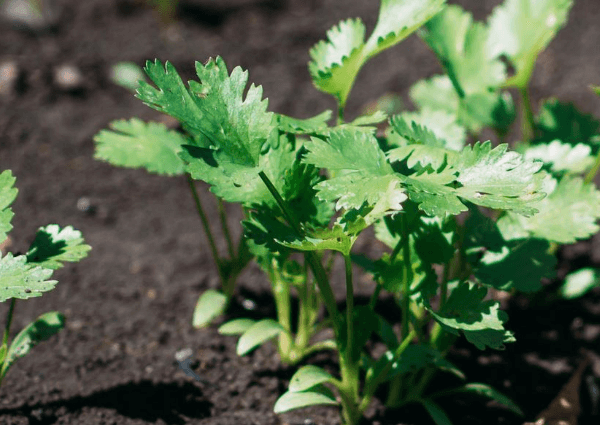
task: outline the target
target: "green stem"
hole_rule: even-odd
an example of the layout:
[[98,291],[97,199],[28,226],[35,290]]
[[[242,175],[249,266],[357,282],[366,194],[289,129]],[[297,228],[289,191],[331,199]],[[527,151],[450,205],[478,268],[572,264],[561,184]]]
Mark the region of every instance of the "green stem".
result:
[[278,350],[282,363],[287,364],[293,363],[291,356],[293,345],[293,341],[291,337],[291,296],[289,284],[283,279],[279,270],[279,265],[276,259],[272,259],[270,267],[269,276],[273,290],[273,294],[275,302],[278,322],[286,331],[279,334],[278,345]]
[[402,303],[402,337],[404,338],[408,335],[410,322],[409,318],[410,310],[410,286],[412,279],[412,265],[410,257],[410,245],[409,240],[408,225],[406,217],[402,215],[401,219],[402,233],[403,253],[404,269],[403,296]]
[[201,203],[194,181],[188,172],[186,176],[194,201],[197,211],[202,223],[206,236],[208,240],[213,259],[216,265],[220,280],[223,288],[228,284],[223,273],[222,264],[210,227],[209,222]]
[[341,125],[344,123],[345,105],[342,104],[338,102],[338,107],[337,112],[338,112],[337,116],[336,125]]
[[519,92],[521,99],[522,125],[522,136],[523,142],[527,145],[532,141],[534,136],[535,122],[530,96],[528,84],[524,86],[519,88]]
[[228,251],[229,255],[232,260],[235,259],[235,254],[234,247],[229,228],[226,215],[223,201],[219,197],[217,200],[218,211],[220,219],[223,232],[227,243]]
[[4,358],[1,358],[2,362],[0,370],[0,386],[5,376],[7,371],[5,359],[8,351],[8,341],[10,329],[12,322],[13,315],[16,302],[16,298],[12,298],[7,316],[5,328],[2,342],[3,354]]
[[[311,268],[329,315],[332,319],[333,327],[337,338],[341,335],[339,325],[340,322],[334,295],[327,276],[318,256],[315,252],[311,251],[306,253],[306,257]],[[300,225],[275,187],[263,171],[258,174],[280,207],[284,215],[299,237],[304,238]]]
[[597,174],[600,169],[600,150],[597,155],[593,166],[586,175],[584,181],[587,185],[588,184],[593,182]]
[[[361,412],[364,412],[370,403],[377,389],[384,379],[389,373],[394,365],[400,358],[403,353],[408,347],[417,334],[416,330],[412,330],[409,335],[405,337],[394,353],[393,357],[386,365],[376,377],[367,380],[365,391],[365,395],[360,405]],[[401,380],[397,379],[400,383]]]
[[344,255],[346,283],[346,314],[347,336],[347,340],[346,349],[349,357],[347,358],[351,359],[353,350],[354,334],[354,322],[353,317],[354,301],[353,290],[352,267],[351,260],[349,255]]

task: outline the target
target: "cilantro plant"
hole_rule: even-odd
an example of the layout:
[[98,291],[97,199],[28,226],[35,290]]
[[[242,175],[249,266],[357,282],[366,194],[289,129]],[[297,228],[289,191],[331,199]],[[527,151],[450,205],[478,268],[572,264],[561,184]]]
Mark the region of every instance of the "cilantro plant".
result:
[[[534,293],[542,288],[542,279],[554,277],[557,247],[588,237],[598,231],[600,193],[591,182],[600,166],[596,121],[555,100],[544,102],[536,118],[529,96],[528,87],[537,57],[567,19],[571,0],[508,0],[494,11],[488,23],[474,22],[470,14],[457,6],[446,6],[443,0],[382,0],[378,20],[369,37],[361,19],[349,19],[335,26],[310,51],[309,71],[316,87],[337,99],[336,124],[330,125],[331,110],[304,120],[269,112],[260,86],[248,85],[248,73],[238,67],[229,71],[222,57],[195,64],[198,80],[184,84],[171,63],[147,62],[145,71],[153,84],[141,82],[136,95],[149,106],[177,119],[183,131],[168,131],[164,126],[135,119],[116,122],[96,137],[97,157],[121,166],[140,167],[162,174],[187,174],[192,189],[194,180],[205,181],[220,202],[240,203],[245,213],[242,236],[237,253],[230,242],[230,260],[222,266],[201,207],[197,208],[205,226],[224,286],[253,258],[270,279],[278,319],[236,319],[222,325],[219,332],[240,336],[236,350],[241,356],[277,336],[280,357],[283,363],[297,364],[316,350],[332,349],[338,357],[339,372],[333,374],[310,364],[300,367],[274,408],[277,413],[319,404],[340,406],[344,424],[357,424],[376,394],[387,393],[384,403],[391,408],[419,402],[439,425],[452,423],[436,399],[465,391],[492,398],[518,414],[520,409],[506,397],[484,383],[466,383],[455,388],[428,388],[434,375],[439,369],[467,379],[444,355],[460,335],[480,349],[501,349],[516,338],[505,326],[508,318],[492,295],[498,291]],[[416,83],[410,95],[418,110],[387,117],[381,110],[346,123],[344,110],[356,76],[368,60],[416,31],[439,58],[445,74]],[[364,230],[373,226],[376,239],[390,249],[381,258],[373,259],[353,252],[353,245]],[[373,295],[366,305],[354,305],[354,264],[373,276]],[[505,142],[517,113],[509,88],[517,89],[522,113],[522,139],[512,151]],[[225,302],[203,296],[194,313],[204,324],[221,312]],[[338,309],[332,283],[335,259],[344,261],[345,306]],[[385,319],[376,308],[381,292],[386,291],[397,301],[397,322]],[[483,128],[492,128],[502,143],[475,141]],[[388,120],[386,135],[377,135],[376,126]],[[291,317],[293,296],[298,300],[298,317]],[[328,329],[332,339],[322,338]]]
[[[15,361],[29,353],[34,346],[59,332],[64,326],[64,315],[55,311],[44,313],[23,329],[9,342],[11,324],[17,299],[27,299],[40,296],[55,287],[58,281],[50,280],[53,271],[62,267],[64,262],[76,262],[87,256],[90,247],[84,243],[81,233],[69,226],[61,229],[58,225],[52,224],[39,229],[27,253],[23,255],[15,255],[8,253],[3,256],[0,252],[0,303],[10,299],[0,353],[0,384]],[[13,214],[10,206],[19,192],[14,187],[15,179],[10,171],[6,170],[0,173],[0,241],[5,241],[12,227],[11,222]]]

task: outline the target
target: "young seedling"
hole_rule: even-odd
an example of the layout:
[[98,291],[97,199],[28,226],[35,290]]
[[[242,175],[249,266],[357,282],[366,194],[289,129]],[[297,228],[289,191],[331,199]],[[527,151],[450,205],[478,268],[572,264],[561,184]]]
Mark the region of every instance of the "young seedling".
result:
[[[10,299],[10,302],[0,352],[0,384],[15,361],[29,353],[34,346],[54,335],[64,327],[64,317],[61,313],[54,311],[43,314],[23,329],[9,342],[10,329],[17,299],[27,299],[40,296],[55,287],[57,281],[49,280],[54,270],[61,268],[64,262],[76,262],[86,257],[90,247],[84,243],[81,233],[69,226],[61,229],[58,225],[49,225],[39,229],[31,246],[25,255],[0,254],[0,303]],[[0,240],[4,241],[12,227],[11,222],[13,213],[10,207],[17,195],[17,190],[14,186],[15,179],[10,171],[6,170],[0,173]]]
[[[439,425],[452,423],[436,400],[465,391],[491,398],[517,414],[523,414],[512,401],[484,383],[467,383],[456,388],[429,389],[434,374],[440,369],[466,379],[444,356],[460,335],[480,349],[502,349],[516,338],[505,326],[508,317],[497,301],[488,297],[488,290],[533,293],[542,289],[542,280],[554,276],[556,247],[593,235],[600,212],[600,194],[591,183],[600,163],[592,135],[598,130],[577,113],[568,115],[564,105],[547,101],[536,120],[530,109],[527,89],[535,60],[566,19],[571,2],[563,0],[508,0],[496,9],[489,24],[475,23],[468,13],[441,0],[382,0],[378,20],[369,38],[361,19],[344,20],[310,51],[309,69],[316,88],[334,96],[338,104],[336,125],[329,126],[330,110],[303,121],[268,111],[261,87],[248,86],[248,74],[237,66],[230,73],[222,57],[196,64],[198,79],[185,85],[170,62],[148,62],[145,70],[153,85],[141,83],[136,95],[150,107],[176,118],[184,131],[172,132],[154,123],[118,122],[96,137],[98,157],[117,165],[143,166],[153,172],[188,173],[188,180],[203,180],[221,201],[240,204],[245,212],[241,245],[245,249],[243,267],[253,257],[271,280],[278,320],[238,318],[219,327],[223,334],[240,335],[236,352],[242,356],[277,336],[281,361],[295,365],[316,350],[331,349],[338,355],[339,373],[330,373],[311,364],[300,368],[275,406],[276,413],[319,404],[340,406],[343,423],[357,425],[376,394],[387,393],[384,403],[391,407],[420,403]],[[345,123],[345,106],[357,74],[369,59],[417,31],[440,59],[446,74],[416,84],[410,94],[419,111],[391,116],[386,136],[376,136],[376,126],[388,118],[380,111]],[[503,141],[517,115],[507,87],[519,88],[524,110],[523,142],[512,152],[506,143],[477,142],[468,146],[467,133],[475,138],[484,127],[492,128]],[[372,226],[377,239],[391,250],[376,260],[352,253],[352,247],[364,230]],[[373,275],[374,289],[369,304],[355,306],[353,263]],[[331,282],[333,261],[340,256],[344,264],[345,308],[338,309]],[[397,300],[399,332],[377,310],[378,297],[385,290]],[[207,298],[196,309],[212,319],[217,303]],[[317,334],[327,328],[334,338],[315,343]],[[292,321],[292,295],[297,296],[299,316]],[[374,356],[373,344],[384,344],[384,355]],[[539,24],[533,32],[524,27],[530,18]],[[319,317],[322,304],[327,317]]]

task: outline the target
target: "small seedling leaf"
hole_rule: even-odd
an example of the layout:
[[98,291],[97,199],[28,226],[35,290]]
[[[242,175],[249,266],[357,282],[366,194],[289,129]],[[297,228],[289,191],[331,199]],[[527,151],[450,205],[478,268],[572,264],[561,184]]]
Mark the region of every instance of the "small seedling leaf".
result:
[[56,334],[64,327],[65,318],[60,312],[49,312],[40,316],[34,321],[17,334],[9,347],[3,369],[4,374],[16,360],[26,355],[34,346]]
[[491,399],[506,407],[511,411],[520,416],[524,416],[523,411],[509,398],[495,389],[488,385],[481,383],[470,383],[458,388],[452,392],[474,393]]
[[238,342],[236,351],[239,356],[245,355],[258,346],[273,338],[283,331],[284,333],[284,328],[276,321],[272,319],[264,319],[252,325],[240,338]]
[[16,179],[10,170],[4,170],[0,175],[0,243],[4,242],[7,236],[7,234],[12,228],[11,221],[14,214],[10,206],[17,196],[18,190],[13,187]]
[[52,274],[53,270],[33,265],[27,264],[27,258],[24,254],[16,257],[9,253],[5,256],[0,258],[0,303],[10,298],[26,299],[41,296],[43,292],[46,292],[54,288],[57,282],[53,280],[48,280]]
[[590,290],[596,287],[600,287],[600,278],[598,270],[589,268],[583,268],[567,275],[563,285],[560,289],[559,292],[562,297],[566,299],[574,299],[582,296]]
[[443,409],[443,408],[433,401],[429,399],[422,399],[418,401],[420,401],[436,424],[437,425],[452,425],[452,423]]
[[40,228],[37,232],[34,240],[27,253],[27,263],[55,270],[63,267],[65,262],[76,262],[86,257],[91,249],[90,245],[86,245],[80,231],[76,230],[70,226],[61,229],[59,225],[53,224]]
[[[274,408],[274,412],[278,414],[286,412],[291,410],[303,408],[316,405],[337,405],[338,403],[332,393],[324,387],[317,387],[312,390],[314,391],[297,392],[285,392],[276,402]],[[315,391],[316,390],[322,390],[320,391]]]
[[208,325],[211,321],[221,315],[224,311],[227,305],[227,298],[223,293],[209,289],[200,296],[194,310],[192,323],[195,328],[201,328]]
[[220,326],[218,330],[219,333],[225,335],[241,335],[245,333],[249,328],[253,326],[256,322],[255,320],[247,318],[241,318],[232,320]]
[[333,377],[323,369],[313,365],[301,367],[292,377],[289,384],[289,392],[296,393],[305,391],[317,385],[329,382]]
[[185,165],[178,153],[182,151],[182,145],[190,143],[187,137],[173,130],[168,130],[164,124],[155,122],[144,122],[133,117],[130,121],[123,120],[113,121],[110,125],[111,130],[102,130],[94,138],[96,146],[94,158],[106,161],[115,166],[131,168],[145,168],[148,172],[163,175],[180,175],[184,173]]

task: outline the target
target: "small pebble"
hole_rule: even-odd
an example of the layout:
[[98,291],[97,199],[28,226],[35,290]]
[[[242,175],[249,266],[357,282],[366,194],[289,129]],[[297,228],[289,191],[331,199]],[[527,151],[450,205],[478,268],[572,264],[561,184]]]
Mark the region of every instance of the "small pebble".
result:
[[0,17],[4,20],[10,22],[15,28],[37,32],[46,30],[57,24],[60,18],[62,8],[56,0],[39,0],[35,1],[29,0],[4,0],[0,5]]
[[19,69],[17,63],[13,61],[7,61],[0,64],[0,96],[4,95],[8,95],[14,91],[18,79],[19,73]]
[[256,303],[253,301],[249,299],[246,299],[242,301],[242,306],[247,310],[251,311],[255,309],[256,307]]
[[175,359],[178,361],[182,361],[192,356],[193,352],[194,351],[190,348],[187,348],[180,350],[175,353]]
[[53,76],[54,82],[59,89],[66,91],[72,91],[83,88],[83,77],[81,73],[77,67],[70,65],[61,65],[54,70],[54,74]]

